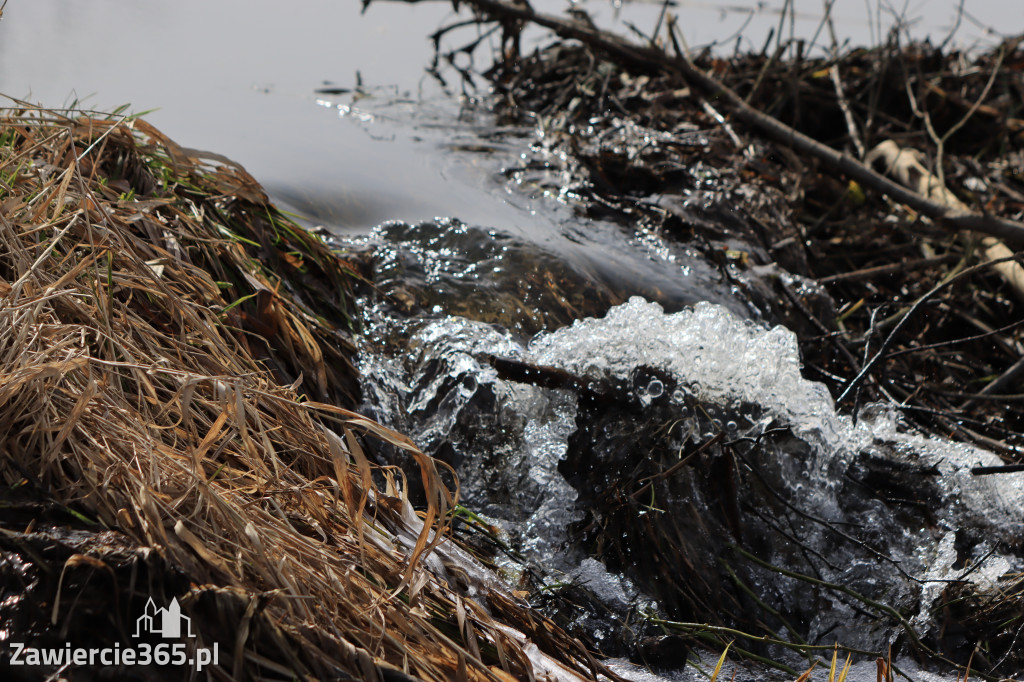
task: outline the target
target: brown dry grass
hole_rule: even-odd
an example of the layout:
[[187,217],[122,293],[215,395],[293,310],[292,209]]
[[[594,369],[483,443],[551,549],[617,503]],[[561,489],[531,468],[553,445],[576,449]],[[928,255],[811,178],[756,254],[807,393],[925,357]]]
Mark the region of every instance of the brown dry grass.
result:
[[[531,663],[527,636],[494,620],[485,604],[534,628],[532,638],[578,674],[589,675],[588,655],[497,585],[482,578],[442,534],[457,493],[443,487],[434,464],[403,437],[345,409],[355,385],[344,321],[351,313],[346,264],[315,239],[276,213],[255,181],[234,163],[182,149],[141,120],[93,118],[20,106],[0,113],[0,476],[7,486],[28,485],[158,554],[193,585],[183,602],[205,643],[220,641],[222,659],[212,678],[272,678],[469,679],[539,678],[554,659],[537,651]],[[418,461],[430,506],[415,514],[404,495],[400,474],[370,467],[359,439],[384,439]],[[139,588],[119,585],[123,604],[138,597]],[[469,578],[453,579],[459,561],[471,569]],[[210,599],[222,619],[209,619]],[[95,565],[79,558],[64,567]]]

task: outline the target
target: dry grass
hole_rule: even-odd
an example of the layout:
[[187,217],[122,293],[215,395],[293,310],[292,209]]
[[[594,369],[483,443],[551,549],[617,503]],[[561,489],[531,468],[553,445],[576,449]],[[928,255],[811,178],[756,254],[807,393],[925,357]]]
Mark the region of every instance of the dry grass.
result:
[[[351,315],[346,264],[312,237],[276,213],[253,178],[227,160],[183,150],[142,120],[92,118],[18,106],[0,113],[0,475],[8,487],[28,487],[146,548],[192,585],[182,602],[206,645],[219,640],[222,664],[210,673],[213,678],[318,679],[352,676],[369,679],[541,679],[544,665],[571,677],[592,675],[588,654],[482,574],[442,535],[457,493],[443,487],[434,464],[403,437],[345,409],[355,388],[344,321]],[[359,446],[362,438],[384,439],[418,461],[430,506],[415,513],[404,496],[401,474],[372,467]],[[89,561],[76,554],[59,571],[112,573],[123,619],[137,615],[128,608],[147,593],[144,585],[125,585],[100,554]],[[67,587],[52,609],[61,619],[77,617]],[[499,616],[531,627],[530,637],[554,656],[541,653],[519,630],[495,622]],[[5,529],[4,543],[23,543],[33,535],[35,520],[23,533]]]

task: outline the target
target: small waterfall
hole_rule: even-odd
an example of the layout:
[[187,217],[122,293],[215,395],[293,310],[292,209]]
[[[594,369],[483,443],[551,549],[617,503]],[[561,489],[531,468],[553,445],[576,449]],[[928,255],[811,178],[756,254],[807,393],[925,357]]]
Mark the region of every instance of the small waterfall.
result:
[[[891,643],[919,637],[932,649],[968,646],[967,634],[945,633],[934,600],[952,586],[970,599],[994,593],[1003,577],[1023,569],[1020,540],[1024,535],[1024,474],[977,478],[970,467],[999,463],[991,452],[905,432],[897,415],[885,406],[867,406],[856,423],[837,412],[825,386],[803,379],[795,336],[783,327],[769,328],[738,317],[723,306],[703,302],[669,315],[656,303],[635,297],[599,318],[588,318],[526,340],[497,325],[446,315],[402,321],[402,342],[361,356],[368,409],[458,470],[465,504],[500,526],[513,547],[546,573],[551,583],[583,586],[609,618],[576,614],[578,623],[602,649],[627,654],[642,646],[624,635],[620,624],[642,613],[666,621],[716,622],[757,631],[769,627],[778,638],[883,650]],[[503,377],[494,356],[571,377],[562,385]]]

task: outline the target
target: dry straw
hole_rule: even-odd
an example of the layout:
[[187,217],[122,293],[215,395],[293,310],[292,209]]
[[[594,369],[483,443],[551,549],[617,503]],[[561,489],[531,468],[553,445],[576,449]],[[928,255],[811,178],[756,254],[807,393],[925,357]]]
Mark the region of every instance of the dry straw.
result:
[[[458,492],[444,487],[434,463],[404,437],[348,410],[356,387],[344,321],[353,316],[346,263],[274,210],[253,178],[225,159],[180,148],[144,121],[41,110],[19,104],[0,117],[0,471],[6,486],[28,486],[126,536],[192,584],[182,603],[198,627],[200,642],[220,641],[222,659],[212,678],[321,679],[347,675],[368,679],[527,679],[592,677],[600,669],[579,645],[496,583],[443,534]],[[415,513],[405,496],[400,474],[370,464],[359,442],[365,438],[387,441],[418,462],[429,505]],[[141,586],[117,585],[121,600],[138,598]],[[65,591],[52,610],[68,618],[70,595]],[[103,564],[78,557],[62,569]]]

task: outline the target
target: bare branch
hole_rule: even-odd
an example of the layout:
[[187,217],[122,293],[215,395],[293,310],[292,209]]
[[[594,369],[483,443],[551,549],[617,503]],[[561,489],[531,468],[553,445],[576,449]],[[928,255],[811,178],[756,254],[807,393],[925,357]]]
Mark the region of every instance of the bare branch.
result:
[[814,157],[837,173],[843,174],[864,186],[878,191],[953,230],[968,230],[994,236],[1017,248],[1024,248],[1024,224],[997,216],[976,213],[936,202],[902,186],[878,173],[854,158],[819,142],[749,105],[734,91],[696,67],[685,55],[673,57],[659,49],[634,45],[616,35],[525,7],[515,6],[500,0],[464,0],[476,9],[492,17],[528,21],[551,30],[563,38],[579,40],[623,63],[648,69],[676,72],[705,93],[714,105],[730,109],[734,117],[763,134],[799,152]]

